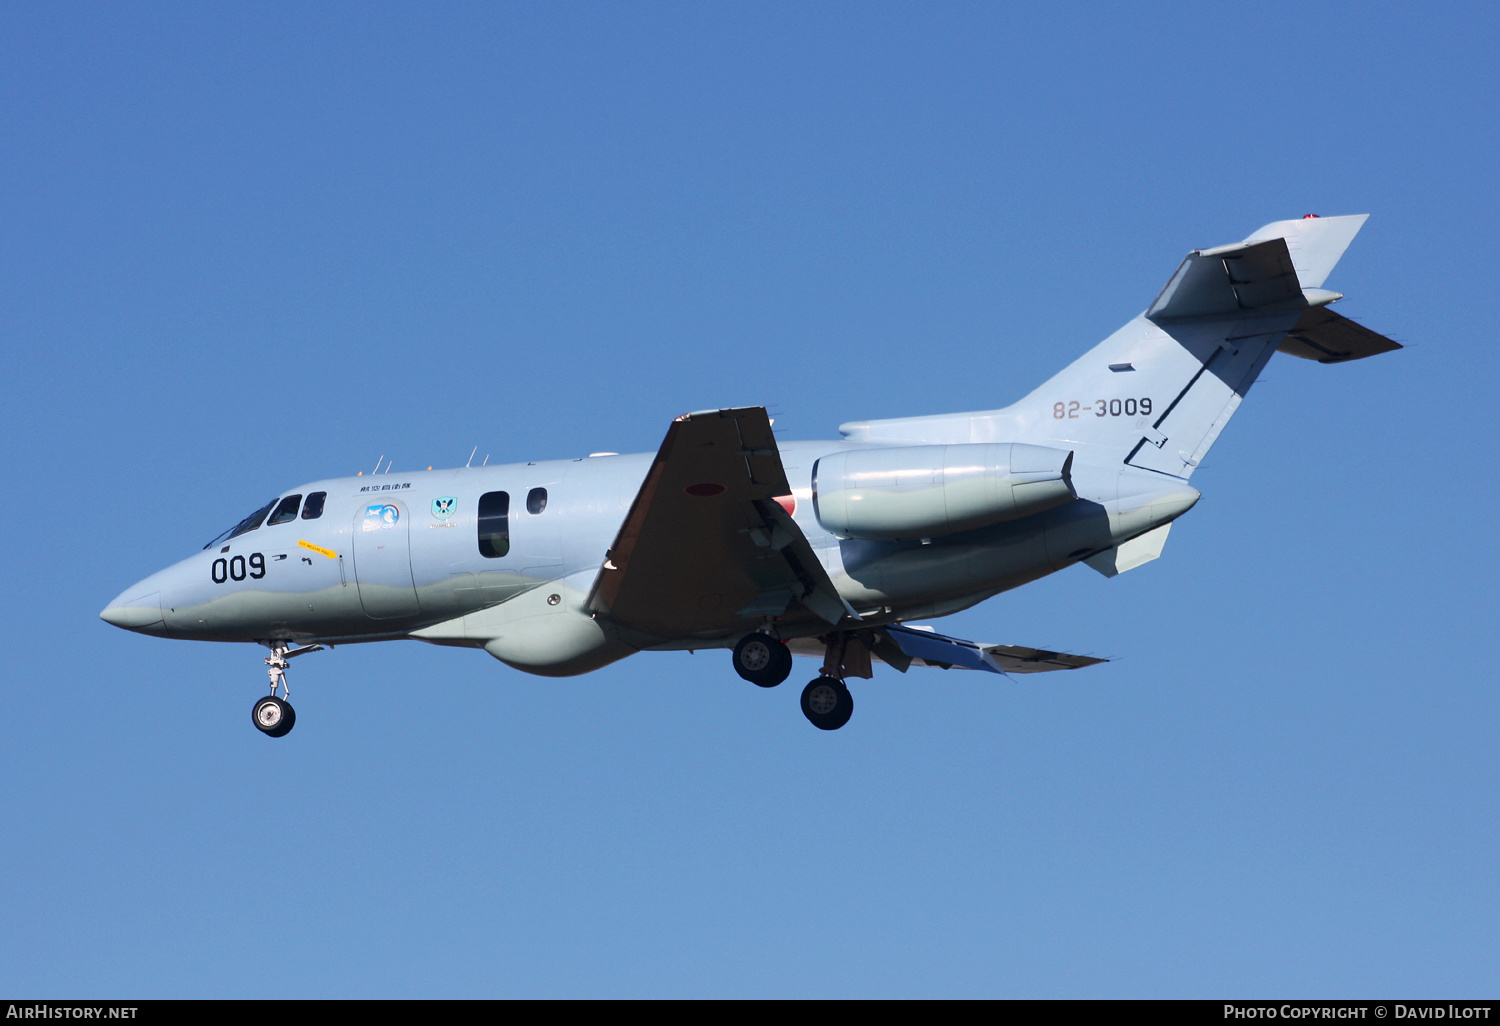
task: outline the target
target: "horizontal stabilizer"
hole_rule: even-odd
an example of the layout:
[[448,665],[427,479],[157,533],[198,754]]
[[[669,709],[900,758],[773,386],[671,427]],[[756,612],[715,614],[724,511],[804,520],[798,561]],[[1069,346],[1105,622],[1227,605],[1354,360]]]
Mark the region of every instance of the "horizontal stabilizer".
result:
[[1311,217],[1270,223],[1239,243],[1191,252],[1145,314],[1153,321],[1231,315],[1246,311],[1319,305],[1329,300],[1320,288],[1369,215],[1350,215],[1331,217]]
[[1274,222],[1261,228],[1246,239],[1247,244],[1275,238],[1283,239],[1287,244],[1301,287],[1305,289],[1320,288],[1368,218],[1368,214],[1323,217],[1307,216],[1299,219]]
[[1278,305],[1296,305],[1303,302],[1301,288],[1285,240],[1279,238],[1252,244],[1243,243],[1190,253],[1146,313],[1152,320],[1214,316]]
[[1279,352],[1324,363],[1339,363],[1360,359],[1403,348],[1400,344],[1326,308],[1316,308],[1307,310],[1277,348]]

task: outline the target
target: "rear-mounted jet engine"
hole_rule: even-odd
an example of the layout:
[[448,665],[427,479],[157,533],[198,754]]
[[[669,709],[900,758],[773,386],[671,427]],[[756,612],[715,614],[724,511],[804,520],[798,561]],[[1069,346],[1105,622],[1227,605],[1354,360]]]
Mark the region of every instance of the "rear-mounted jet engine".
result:
[[849,450],[821,458],[813,471],[813,495],[817,518],[823,527],[839,537],[879,540],[902,540],[942,536],[1030,516],[1070,502],[1077,497],[1071,479],[1072,451],[1013,442],[1009,444],[964,444]]

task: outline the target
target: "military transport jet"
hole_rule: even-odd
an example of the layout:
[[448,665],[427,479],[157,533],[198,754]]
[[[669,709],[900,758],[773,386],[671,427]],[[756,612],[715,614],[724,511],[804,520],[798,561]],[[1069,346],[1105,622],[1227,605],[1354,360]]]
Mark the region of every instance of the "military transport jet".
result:
[[794,652],[822,657],[822,672],[802,691],[801,710],[819,729],[836,730],[851,718],[850,678],[869,678],[873,662],[1023,673],[1080,668],[1103,660],[1021,647],[969,643],[908,622],[947,615],[1080,561],[1110,577],[1160,556],[1172,524],[1200,498],[1188,480],[1274,352],[1335,364],[1401,348],[1327,308],[1342,296],[1321,285],[1367,217],[1309,217],[1270,224],[1241,242],[1190,253],[1148,309],[1023,399],[1001,410],[845,423],[838,441],[779,441],[762,407],[704,411],[677,417],[656,453],[331,479],[305,484],[273,499],[188,558],[128,588],[100,614],[113,626],[169,638],[258,643],[269,648],[270,693],[253,705],[253,724],[277,738],[296,722],[284,681],[290,658],[342,643],[402,639],[481,649],[513,668],[550,677],[582,674],[643,650],[729,648],[738,676],[768,689],[790,676]]

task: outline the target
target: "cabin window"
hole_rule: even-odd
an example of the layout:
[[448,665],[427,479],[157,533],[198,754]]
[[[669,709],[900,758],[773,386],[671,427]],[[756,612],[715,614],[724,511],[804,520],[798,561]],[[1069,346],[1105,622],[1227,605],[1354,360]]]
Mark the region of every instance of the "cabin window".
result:
[[302,519],[307,520],[317,519],[322,515],[326,498],[326,492],[315,492],[309,494],[301,515]]
[[302,497],[300,493],[283,497],[268,521],[267,526],[275,525],[291,521],[296,519]]
[[477,522],[479,553],[486,558],[500,558],[507,555],[509,548],[508,513],[509,501],[508,492],[484,493],[479,499]]
[[529,513],[534,515],[542,513],[545,509],[547,504],[548,494],[545,488],[538,487],[530,490],[527,497],[527,509]]

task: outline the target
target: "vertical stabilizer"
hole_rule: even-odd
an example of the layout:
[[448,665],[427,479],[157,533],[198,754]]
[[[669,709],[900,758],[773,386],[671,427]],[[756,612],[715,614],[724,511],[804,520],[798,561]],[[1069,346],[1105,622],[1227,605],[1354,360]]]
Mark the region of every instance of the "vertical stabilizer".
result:
[[845,424],[840,430],[851,440],[896,443],[1023,442],[1074,451],[1080,461],[1097,465],[1120,464],[1184,478],[1192,474],[1278,347],[1327,362],[1358,358],[1400,346],[1368,331],[1369,338],[1355,338],[1357,326],[1321,309],[1341,296],[1320,288],[1368,215],[1286,220],[1266,225],[1242,242],[1190,252],[1148,309],[1019,402],[1001,410]]

